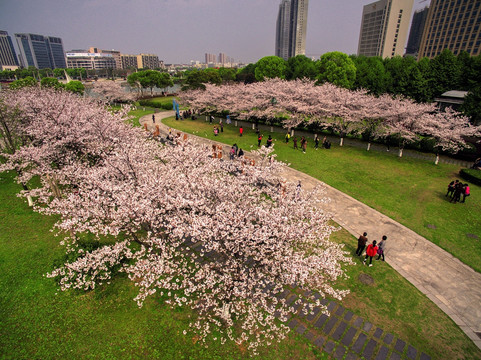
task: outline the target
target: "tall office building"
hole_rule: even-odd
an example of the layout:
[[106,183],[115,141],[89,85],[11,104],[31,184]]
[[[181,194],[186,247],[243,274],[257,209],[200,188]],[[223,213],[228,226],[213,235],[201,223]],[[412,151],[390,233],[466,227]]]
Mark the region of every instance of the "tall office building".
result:
[[406,55],[417,56],[419,51],[421,41],[423,33],[427,18],[429,8],[427,7],[420,10],[415,11],[412,22],[407,45],[406,50]]
[[16,53],[11,38],[6,31],[0,31],[0,70],[13,69],[18,68],[19,65]]
[[279,6],[279,10],[276,27],[276,32],[275,55],[281,57],[286,60],[297,55],[305,55],[305,50],[307,27],[308,4],[308,0],[282,0]]
[[479,55],[481,51],[481,1],[477,0],[431,0],[425,28],[422,37],[418,58],[426,57],[432,58],[438,55],[445,49],[449,49],[456,55],[462,51],[466,51],[473,56]]
[[39,69],[48,68],[54,69],[57,68],[66,68],[65,54],[64,53],[62,39],[57,37],[53,37],[34,34],[15,34],[15,36],[19,50],[19,54],[21,65],[24,67],[33,66]]
[[358,49],[358,55],[373,56],[381,56],[382,58],[391,57],[404,54],[404,48],[406,41],[414,0],[381,0],[364,6],[363,10]]

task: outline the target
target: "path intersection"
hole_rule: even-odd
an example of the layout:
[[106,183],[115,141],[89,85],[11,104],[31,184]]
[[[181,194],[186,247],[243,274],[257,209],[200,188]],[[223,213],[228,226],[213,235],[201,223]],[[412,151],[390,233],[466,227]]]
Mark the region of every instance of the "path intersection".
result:
[[[389,239],[389,251],[386,257],[386,262],[423,293],[448,315],[481,350],[481,275],[445,251],[418,234],[368,206],[316,179],[299,171],[286,167],[282,176],[288,181],[296,183],[300,180],[303,188],[308,190],[320,185],[325,186],[325,196],[331,199],[324,209],[334,215],[332,219],[356,237],[365,232],[379,238],[386,233]],[[369,359],[431,359],[428,355],[420,352],[410,345],[357,316],[345,309],[339,304],[332,302],[327,305],[332,316],[320,315],[318,311],[315,316],[304,316],[300,314],[288,322],[288,326],[298,333],[302,334],[322,350],[329,353],[336,359],[356,359],[362,357]],[[161,119],[174,116],[174,111],[156,113],[156,121],[161,133],[168,134],[168,127],[161,123]],[[149,130],[155,130],[151,115],[145,115],[140,120],[141,125],[147,124]],[[200,143],[214,143],[213,141],[188,134],[189,138]],[[295,290],[281,295],[292,301],[296,299]],[[225,156],[229,153],[230,146],[220,143],[216,143],[224,147]]]

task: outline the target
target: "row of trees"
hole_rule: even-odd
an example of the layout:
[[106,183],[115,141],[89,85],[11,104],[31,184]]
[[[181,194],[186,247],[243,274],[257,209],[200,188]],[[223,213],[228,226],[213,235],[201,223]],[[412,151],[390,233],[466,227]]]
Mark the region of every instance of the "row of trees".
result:
[[34,77],[27,76],[27,77],[14,81],[9,84],[9,89],[18,89],[26,87],[33,87],[39,85],[44,88],[64,89],[70,92],[82,95],[84,93],[85,87],[82,82],[74,80],[64,84],[59,82],[57,78],[46,77],[41,79],[40,83]]
[[[329,217],[320,207],[322,195],[320,188],[309,194],[295,189],[295,184],[280,184],[277,177],[282,164],[268,160],[269,150],[261,149],[256,166],[245,166],[241,161],[222,161],[212,158],[207,148],[187,143],[168,148],[148,139],[143,131],[125,124],[128,107],[114,113],[94,99],[79,97],[61,90],[34,87],[2,92],[0,100],[2,126],[10,130],[17,142],[0,170],[17,170],[19,181],[25,184],[35,177],[42,182],[38,188],[23,191],[22,195],[29,195],[36,199],[35,210],[45,214],[58,216],[57,229],[66,234],[66,262],[47,276],[58,280],[62,291],[71,288],[86,290],[108,285],[119,271],[125,273],[140,290],[135,300],[141,306],[147,297],[157,292],[171,306],[189,306],[198,312],[185,332],[203,341],[210,335],[223,343],[229,339],[254,350],[262,343],[270,344],[283,338],[289,327],[275,321],[276,315],[284,322],[296,310],[283,299],[272,295],[293,284],[341,299],[346,293],[333,288],[334,281],[344,274],[340,264],[351,263],[342,245],[329,242],[329,234],[336,229],[329,225]],[[304,307],[305,313],[322,304],[310,292],[302,296],[311,304]],[[80,241],[87,232],[93,234],[99,242],[96,246]]]
[[173,86],[173,82],[169,74],[164,72],[160,72],[155,70],[142,70],[144,71],[139,71],[132,74],[127,77],[127,81],[132,88],[136,88],[140,93],[142,97],[143,93],[143,90],[149,88],[152,96],[153,88],[156,87],[162,89]]
[[443,93],[450,90],[463,90],[469,92],[464,106],[461,110],[476,123],[481,122],[481,56],[472,57],[467,52],[461,52],[457,57],[448,50],[446,50],[433,59],[424,58],[417,62],[413,57],[399,57],[388,58],[357,56],[353,55],[349,56],[340,52],[333,52],[322,55],[316,62],[302,55],[291,58],[287,61],[275,56],[264,57],[256,63],[236,71],[232,69],[208,69],[201,71],[194,71],[187,74],[185,82],[185,89],[192,89],[203,88],[203,83],[220,84],[225,84],[233,81],[247,83],[255,82],[270,78],[279,78],[288,80],[305,79],[315,80],[318,84],[329,83],[352,90],[363,89],[367,90],[370,94],[381,95],[386,93],[408,97],[418,102],[432,102]]
[[280,122],[287,128],[315,125],[319,128],[327,128],[339,132],[341,139],[341,147],[343,137],[351,133],[363,133],[368,140],[395,135],[399,140],[400,156],[405,145],[421,137],[430,137],[434,139],[438,150],[449,150],[455,153],[467,145],[465,141],[466,137],[475,136],[481,137],[481,127],[475,127],[470,124],[469,119],[449,109],[445,112],[437,112],[434,104],[419,104],[409,98],[397,98],[388,94],[375,96],[361,90],[350,90],[335,86],[327,82],[320,86],[311,80],[292,80],[270,79],[262,82],[247,84],[235,84],[220,86],[206,84],[206,90],[193,90],[182,94],[182,101],[188,106],[196,110],[215,113],[228,113],[232,116],[244,119],[254,118],[274,122]]

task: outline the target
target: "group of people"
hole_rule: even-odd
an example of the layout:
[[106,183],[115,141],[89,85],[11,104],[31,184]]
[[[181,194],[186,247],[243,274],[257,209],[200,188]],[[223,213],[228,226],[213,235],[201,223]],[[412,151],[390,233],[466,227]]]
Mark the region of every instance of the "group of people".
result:
[[219,133],[219,128],[221,133],[222,132],[224,131],[224,128],[222,120],[220,120],[219,126],[215,125],[214,126],[213,130],[214,134],[214,136],[217,136]]
[[472,169],[481,170],[481,158],[477,158],[474,162],[472,166],[471,167]]
[[239,146],[235,143],[234,143],[231,148],[230,153],[230,159],[233,160],[236,156],[240,158],[241,157],[245,154],[244,153],[242,149],[237,147]]
[[365,260],[364,258],[363,262],[364,266],[369,258],[369,266],[372,267],[372,260],[374,256],[378,255],[376,260],[380,260],[385,261],[385,255],[387,236],[383,234],[381,242],[377,243],[376,239],[370,244],[366,246],[368,240],[367,236],[367,232],[364,232],[358,239],[358,246],[356,251],[356,255],[361,257],[365,248],[366,250]]
[[[306,152],[307,146],[307,140],[305,136],[302,136],[300,142],[301,148],[304,153]],[[331,145],[330,141],[328,141],[325,135],[322,141],[322,147],[326,149],[330,149]],[[316,133],[314,140],[315,146],[314,146],[317,151],[319,147],[320,140],[319,136]],[[293,148],[295,149],[299,149],[298,144],[298,139],[295,135],[293,138]],[[288,144],[291,137],[291,136],[288,131],[285,136],[285,140],[286,144]]]
[[[470,188],[468,184],[466,183],[464,184],[457,179],[455,180],[454,180],[449,183],[445,197],[449,197],[451,202],[455,203],[458,202],[464,203],[466,198],[466,197],[470,196]],[[461,196],[462,195],[463,195],[463,197],[462,201],[460,200]]]
[[189,109],[190,110],[186,110],[179,113],[176,112],[175,117],[176,115],[176,120],[182,120],[186,119],[190,117],[193,121],[194,119],[195,121],[196,117],[193,111]]

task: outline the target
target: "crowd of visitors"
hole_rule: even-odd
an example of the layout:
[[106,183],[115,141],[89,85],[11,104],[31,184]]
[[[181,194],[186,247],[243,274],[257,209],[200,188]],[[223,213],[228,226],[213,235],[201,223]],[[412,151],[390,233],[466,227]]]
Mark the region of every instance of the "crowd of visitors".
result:
[[[454,203],[459,202],[464,203],[466,199],[466,197],[470,196],[470,188],[468,184],[466,183],[464,184],[457,179],[455,180],[454,180],[449,183],[445,197],[449,197],[450,201]],[[461,199],[461,194],[463,197],[462,201]]]

